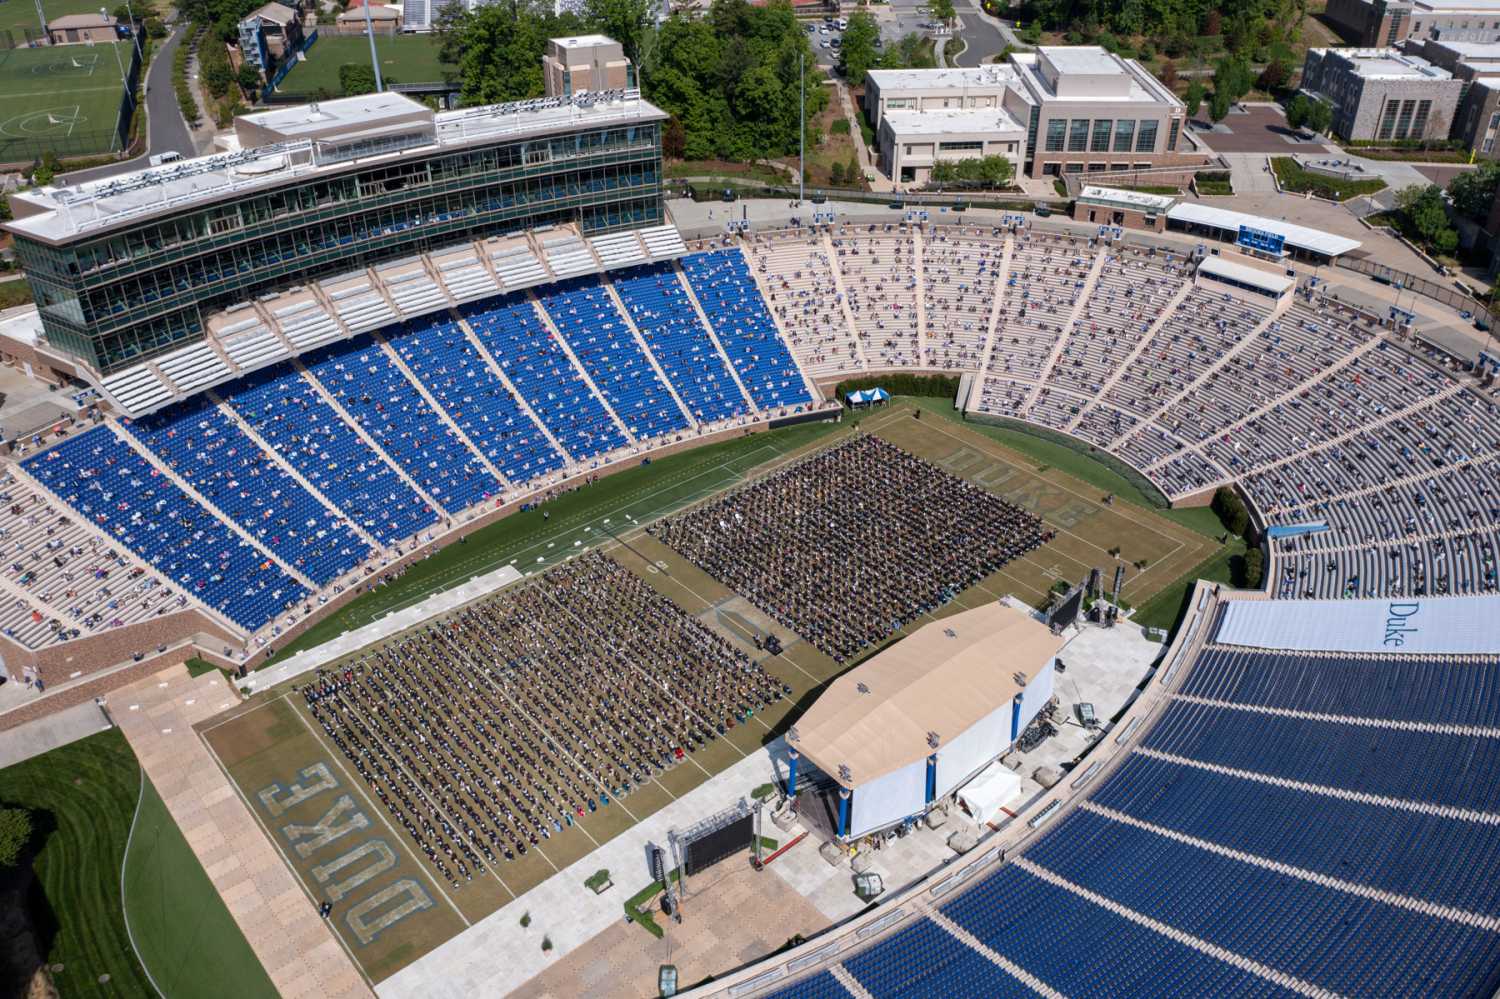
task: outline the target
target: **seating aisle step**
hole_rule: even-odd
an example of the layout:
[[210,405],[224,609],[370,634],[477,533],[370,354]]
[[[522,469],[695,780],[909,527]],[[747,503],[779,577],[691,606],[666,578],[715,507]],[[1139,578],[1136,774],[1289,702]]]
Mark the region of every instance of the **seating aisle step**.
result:
[[220,396],[216,390],[210,389],[207,394],[227,420],[236,425],[240,431],[274,463],[326,508],[336,514],[349,529],[374,551],[382,551],[384,546],[335,504],[280,455],[275,448],[261,438],[258,432],[241,417],[239,413]]
[[615,308],[632,334],[638,347],[688,422],[688,427],[696,431],[700,428],[700,423],[683,400],[650,348],[649,344],[641,333],[609,275],[605,273],[600,275],[601,284],[613,303]]
[[451,513],[422,488],[385,450],[322,384],[316,376],[303,363],[301,358],[295,358],[293,363],[296,370],[314,389],[356,436],[360,438],[409,488],[441,517],[445,519],[451,517]]
[[1008,234],[1003,241],[1001,262],[995,284],[995,292],[984,347],[981,354],[981,359],[967,398],[965,413],[978,410],[983,397],[983,390],[999,327],[1005,297],[1004,293],[1009,277],[1015,246],[1014,234]]
[[540,298],[535,292],[528,292],[528,296],[541,322],[566,356],[585,386],[611,419],[620,433],[631,446],[638,446],[637,439],[610,404],[607,398],[600,390],[566,339],[553,321]]
[[919,368],[928,368],[929,345],[928,341],[925,296],[921,291],[925,287],[924,278],[924,251],[925,247],[922,229],[918,227],[912,231],[913,274],[915,279],[914,305],[917,322],[917,345],[918,349],[916,363]]
[[404,375],[419,395],[440,419],[497,480],[503,489],[515,488],[484,452],[463,431],[452,417],[405,362],[393,345],[378,332],[373,337],[378,348],[383,350],[396,369]]
[[678,261],[672,261],[672,271],[681,285],[715,349],[719,352],[720,359],[745,400],[748,412],[759,414],[760,410],[751,394],[747,389],[727,352],[719,339],[715,330]]
[[115,418],[111,417],[106,422],[109,431],[125,446],[130,448],[183,492],[192,502],[209,511],[229,530],[280,568],[291,578],[311,592],[317,592],[321,589],[318,584],[288,563],[275,551],[262,545],[239,524],[230,518],[215,504],[202,495],[195,487],[168,465],[153,451],[121,426]]
[[865,345],[854,319],[839,262],[839,258],[833,245],[831,234],[825,229],[822,234],[823,249],[828,260],[836,294],[850,339],[854,345],[859,364],[859,370],[869,371],[869,364],[865,349]]

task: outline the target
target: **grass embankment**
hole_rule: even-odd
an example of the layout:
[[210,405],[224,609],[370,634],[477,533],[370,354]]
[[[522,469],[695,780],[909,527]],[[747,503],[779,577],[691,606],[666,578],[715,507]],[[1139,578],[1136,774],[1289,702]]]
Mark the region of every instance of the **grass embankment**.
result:
[[[122,733],[112,728],[0,771],[0,803],[30,809],[34,828],[31,865],[36,877],[31,916],[42,955],[61,994],[66,997],[155,997],[152,977],[167,997],[226,994],[227,982],[236,996],[275,996],[274,989],[154,789],[143,781],[139,765]],[[127,907],[135,942],[151,974],[138,961],[126,928]]]

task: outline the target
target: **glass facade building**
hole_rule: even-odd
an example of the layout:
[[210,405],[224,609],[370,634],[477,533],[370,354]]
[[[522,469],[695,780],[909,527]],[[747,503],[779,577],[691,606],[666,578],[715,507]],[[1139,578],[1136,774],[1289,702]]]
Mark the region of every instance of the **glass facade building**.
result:
[[18,257],[32,285],[48,342],[104,375],[202,338],[207,317],[222,309],[289,286],[457,243],[549,224],[575,223],[587,234],[659,224],[664,221],[659,111],[651,115],[581,126],[557,134],[468,139],[460,143],[433,141],[389,155],[342,160],[336,152],[316,155],[317,169],[289,172],[284,181],[214,198],[212,194],[171,211],[134,211],[121,221],[82,226],[59,237],[30,233],[21,218],[12,228]]

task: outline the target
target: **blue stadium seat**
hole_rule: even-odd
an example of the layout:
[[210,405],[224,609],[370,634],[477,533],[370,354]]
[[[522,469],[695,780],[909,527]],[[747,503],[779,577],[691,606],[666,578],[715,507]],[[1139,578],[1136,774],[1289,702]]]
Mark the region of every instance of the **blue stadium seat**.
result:
[[372,550],[348,527],[345,518],[334,513],[257,446],[206,396],[200,395],[125,426],[127,430],[209,501],[267,549],[318,584],[326,585],[357,566]]
[[539,298],[554,324],[608,404],[638,441],[674,433],[687,428],[687,419],[651,365],[605,288],[594,277],[570,280],[549,287]]
[[500,484],[458,436],[431,408],[401,370],[389,359],[384,350],[366,335],[318,349],[302,359],[324,387],[414,482],[452,515],[500,494]]
[[542,322],[532,302],[523,295],[492,299],[462,307],[465,319],[520,394],[573,460],[582,461],[627,445],[627,441]]
[[25,470],[108,535],[113,537],[175,584],[247,629],[255,630],[307,596],[307,590],[272,561],[266,553],[241,539],[210,511],[198,505],[106,427],[96,427],[23,461]]
[[757,406],[763,409],[800,406],[812,402],[803,377],[779,333],[741,253],[737,250],[696,253],[682,259],[685,273],[718,338]]
[[465,434],[512,483],[519,485],[560,468],[565,462],[533,420],[522,411],[502,381],[496,376],[456,322],[435,315],[406,324],[385,334],[397,353]]
[[239,416],[289,464],[353,520],[384,545],[394,544],[436,523],[437,513],[406,483],[385,459],[368,446],[299,372],[285,363],[263,369],[215,390]]
[[682,399],[701,423],[736,417],[748,412],[748,404],[680,283],[672,265],[658,263],[613,273],[610,277],[636,326]]

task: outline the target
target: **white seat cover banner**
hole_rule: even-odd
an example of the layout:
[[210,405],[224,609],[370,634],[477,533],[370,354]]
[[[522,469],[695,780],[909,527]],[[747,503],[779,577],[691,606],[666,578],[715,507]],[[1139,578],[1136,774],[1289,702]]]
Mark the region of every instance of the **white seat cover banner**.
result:
[[1230,601],[1216,639],[1221,644],[1285,650],[1361,653],[1479,654],[1500,653],[1500,595],[1312,601]]

